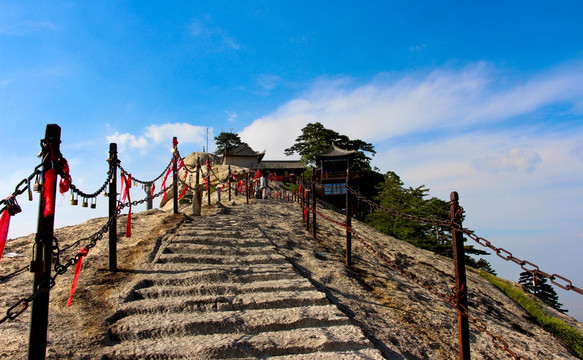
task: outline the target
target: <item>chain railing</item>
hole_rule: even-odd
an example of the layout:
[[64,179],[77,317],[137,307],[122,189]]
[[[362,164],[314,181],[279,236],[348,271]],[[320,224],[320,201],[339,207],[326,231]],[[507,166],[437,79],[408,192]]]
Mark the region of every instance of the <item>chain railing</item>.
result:
[[[475,234],[475,231],[463,227],[456,223],[441,220],[424,218],[414,215],[403,213],[392,209],[388,209],[366,198],[352,188],[348,187],[348,189],[358,200],[362,201],[371,207],[371,209],[377,209],[393,216],[414,221],[419,223],[423,223],[436,226],[449,228],[453,226],[478,244],[493,251],[499,257],[507,261],[513,262],[521,267],[525,271],[530,272],[533,276],[538,275],[548,278],[553,284],[565,290],[570,290],[583,295],[583,289],[574,285],[570,279],[555,273],[551,274],[540,270],[538,266],[532,262],[515,257],[511,252],[501,247],[496,247],[488,240]],[[556,282],[557,279],[561,280],[564,283]],[[463,208],[460,207],[460,211],[463,212]]]
[[[551,283],[565,290],[571,290],[579,294],[583,295],[583,289],[573,285],[572,281],[565,277],[558,274],[550,274],[539,269],[537,265],[529,261],[520,259],[516,257],[509,251],[501,247],[496,247],[489,241],[482,237],[477,236],[474,231],[465,228],[461,228],[462,232],[481,246],[491,249],[497,256],[507,261],[510,261],[520,266],[525,271],[530,272],[534,276],[539,275],[549,279]],[[557,279],[561,280],[563,283],[555,281]]]
[[[168,170],[172,167],[173,162],[174,158],[171,158],[170,162],[158,176],[152,180],[148,181],[140,180],[136,178],[132,175],[132,181],[134,181],[137,183],[144,185],[151,185],[163,177]],[[118,163],[117,166],[120,170],[121,172],[126,173],[130,173],[124,169],[121,164],[122,163]]]
[[[89,250],[96,246],[98,241],[101,240],[108,231],[113,222],[114,218],[117,218],[121,214],[122,210],[130,205],[136,206],[162,195],[165,190],[160,190],[158,193],[140,200],[118,204],[118,209],[115,215],[108,220],[97,232],[90,236],[79,240],[62,249],[59,248],[57,237],[53,237],[53,250],[55,275],[52,276],[48,282],[48,286],[41,286],[40,289],[27,296],[20,299],[14,304],[8,308],[4,317],[0,318],[0,324],[8,320],[15,320],[21,314],[28,309],[30,303],[41,294],[48,292],[55,286],[57,277],[66,273],[68,268],[76,264],[82,256],[80,253],[68,259],[63,263],[60,261],[62,253],[71,248],[78,246],[85,241],[89,241],[84,247]],[[26,270],[28,266],[2,278],[3,279]]]
[[[149,181],[143,181],[131,176],[133,182],[152,186],[152,190],[144,199],[131,201],[129,195],[130,176],[121,178],[125,181],[126,189],[124,195],[128,196],[128,202],[118,201],[117,184],[117,172],[118,168],[123,174],[129,174],[117,158],[117,144],[110,144],[110,165],[106,180],[98,190],[91,192],[82,191],[72,180],[67,162],[60,152],[60,126],[53,124],[48,124],[45,139],[41,140],[41,164],[36,166],[32,174],[20,181],[10,196],[0,200],[0,218],[3,230],[0,244],[3,248],[7,236],[10,217],[22,212],[16,198],[26,192],[31,201],[33,190],[40,193],[40,205],[38,221],[38,228],[33,246],[33,260],[27,265],[1,277],[0,283],[5,283],[29,271],[35,273],[32,293],[19,299],[7,309],[5,315],[0,318],[0,324],[17,318],[30,307],[32,308],[29,348],[29,359],[45,359],[49,294],[59,276],[65,274],[72,265],[80,265],[81,259],[109,232],[110,271],[117,271],[112,265],[112,246],[117,240],[117,219],[124,208],[129,207],[128,226],[132,207],[151,201],[167,192],[166,187],[154,194],[153,184],[167,173],[169,168],[175,172],[177,157],[173,154],[170,163],[158,177]],[[109,183],[110,214],[106,223],[94,234],[63,246],[53,233],[56,192],[71,192],[71,205],[77,205],[79,197],[83,199],[83,207],[87,207],[88,200],[92,201],[92,209],[96,203],[95,199],[100,193],[105,192]],[[84,245],[81,250],[69,257],[64,256],[68,250]],[[174,137],[175,151],[177,142]],[[51,276],[51,267],[55,271]],[[58,175],[61,179],[57,185]]]
[[[317,209],[317,205],[313,204],[308,208],[304,209],[304,212],[314,211],[319,217],[350,232],[353,237],[358,240],[361,245],[386,265],[434,295],[444,302],[452,306],[456,309],[460,309],[460,293],[453,287],[449,293],[445,293],[423,280],[411,271],[404,269],[396,262],[388,258],[384,253],[373,246],[370,242],[366,241],[365,237],[354,229],[354,227],[347,225],[346,221],[339,221]],[[524,359],[509,347],[508,342],[503,339],[499,336],[490,331],[483,320],[475,316],[471,315],[466,307],[461,307],[461,314],[467,316],[473,327],[480,332],[489,336],[493,345],[499,350],[504,351],[515,359]]]

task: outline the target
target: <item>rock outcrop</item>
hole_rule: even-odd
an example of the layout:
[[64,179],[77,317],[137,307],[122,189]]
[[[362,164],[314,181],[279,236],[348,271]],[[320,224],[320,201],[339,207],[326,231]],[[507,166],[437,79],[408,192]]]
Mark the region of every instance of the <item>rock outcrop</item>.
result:
[[[248,206],[242,196],[225,206],[205,206],[201,217],[170,215],[159,210],[133,214],[133,238],[125,238],[125,216],[118,221],[118,273],[107,272],[107,240],[101,240],[84,261],[77,291],[70,307],[66,307],[73,270],[57,277],[51,296],[47,357],[52,358],[188,358],[192,359],[278,357],[285,359],[321,358],[372,359],[382,356],[387,359],[458,359],[456,310],[426,288],[379,260],[369,247],[382,252],[402,269],[409,271],[440,293],[449,294],[454,283],[452,260],[445,258],[384,235],[357,221],[352,225],[364,240],[353,239],[353,268],[344,266],[345,230],[338,226],[343,216],[319,207],[329,221],[319,218],[316,240],[306,228],[298,204],[256,199]],[[577,359],[575,355],[555,338],[540,328],[524,310],[474,271],[468,271],[469,313],[484,322],[488,331],[506,341],[510,349],[525,359]],[[27,358],[29,316],[25,312],[15,320],[0,324],[0,357],[18,359]],[[25,272],[0,284],[2,314],[19,299],[31,295],[31,275]],[[502,359],[510,356],[496,347],[489,334],[470,327],[472,359]],[[108,219],[99,218],[77,226],[59,229],[55,232],[62,250],[100,229]],[[8,241],[5,252],[17,254],[28,254],[35,238],[31,236]],[[2,258],[0,277],[29,264],[28,256]],[[62,254],[62,262],[76,254],[77,246]],[[576,327],[582,328],[581,323],[563,314]]]

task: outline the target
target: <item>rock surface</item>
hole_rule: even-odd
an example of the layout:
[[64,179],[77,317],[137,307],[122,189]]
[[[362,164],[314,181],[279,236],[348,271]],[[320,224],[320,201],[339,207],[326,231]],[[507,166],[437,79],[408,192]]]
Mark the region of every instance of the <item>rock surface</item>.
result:
[[[334,223],[318,218],[317,241],[306,230],[298,204],[257,199],[247,206],[243,197],[236,197],[234,202],[226,206],[203,207],[203,217],[177,216],[154,210],[133,215],[133,238],[125,239],[125,216],[118,223],[120,272],[107,272],[107,240],[101,240],[84,261],[78,288],[71,306],[66,307],[73,269],[58,278],[51,294],[47,358],[191,358],[195,359],[277,357],[285,359],[331,359],[346,358],[377,359],[458,359],[456,313],[452,306],[377,258],[364,245],[380,250],[401,268],[410,271],[440,293],[449,294],[454,283],[451,261],[382,234],[356,221],[352,224],[365,241],[353,240],[353,268],[344,267],[344,230]],[[569,350],[534,323],[526,312],[487,281],[470,271],[468,275],[470,314],[484,321],[489,331],[505,340],[513,351],[526,359],[576,359]],[[29,316],[28,310],[15,320],[0,324],[0,357],[22,359],[27,357]],[[11,305],[31,292],[31,274],[25,272],[0,283],[2,317]],[[33,236],[8,241],[5,252],[27,255],[23,257],[2,258],[0,276],[5,276],[28,264]],[[471,327],[472,359],[509,359],[508,354],[497,349],[490,336]],[[62,248],[98,230],[107,219],[92,219],[81,225],[57,230],[56,235]],[[329,218],[341,222],[342,216],[324,209],[319,210]],[[74,246],[65,255],[74,256],[77,250]],[[580,323],[566,316],[571,323],[581,327]]]

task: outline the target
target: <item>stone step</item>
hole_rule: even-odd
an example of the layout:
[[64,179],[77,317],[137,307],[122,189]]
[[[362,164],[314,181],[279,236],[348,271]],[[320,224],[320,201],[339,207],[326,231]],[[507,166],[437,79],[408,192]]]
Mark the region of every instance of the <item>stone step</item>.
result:
[[232,243],[227,245],[208,244],[208,243],[203,244],[190,242],[188,243],[171,243],[161,252],[164,254],[182,254],[187,253],[208,255],[209,254],[238,255],[248,255],[264,253],[268,252],[273,253],[275,252],[275,247],[267,244],[247,243],[246,246],[234,246]]
[[164,264],[171,263],[194,264],[232,264],[249,266],[257,264],[280,264],[287,263],[287,260],[282,255],[276,254],[252,255],[240,256],[236,257],[225,255],[216,254],[212,255],[204,254],[168,254],[162,253],[157,259],[157,263]]
[[175,336],[200,335],[238,333],[246,335],[283,330],[289,330],[310,327],[323,327],[343,325],[349,325],[349,319],[333,305],[321,305],[317,306],[268,309],[258,309],[239,311],[229,311],[198,313],[168,313],[136,315],[123,318],[113,324],[110,329],[112,336],[123,341],[153,338],[165,338]]
[[229,282],[248,283],[258,281],[262,281],[290,279],[297,279],[300,277],[289,264],[276,264],[274,265],[260,265],[252,267],[240,267],[202,268],[195,270],[191,269],[179,271],[163,272],[157,272],[155,277],[139,280],[133,286],[134,290],[153,286],[157,285],[162,286],[186,286],[212,282]]
[[155,339],[134,340],[121,343],[105,349],[103,356],[107,359],[140,359],[144,358],[157,359],[177,358],[188,359],[221,359],[230,358],[249,359],[274,357],[274,359],[288,360],[305,359],[382,359],[380,353],[374,349],[359,329],[351,325],[325,327],[315,327],[251,334],[247,335],[238,333],[191,336],[167,338],[163,343]]
[[305,291],[293,291],[261,292],[226,295],[182,295],[178,296],[174,294],[170,297],[159,297],[129,302],[120,307],[108,321],[112,323],[124,317],[140,314],[175,313],[210,312],[279,308],[297,307],[315,305],[327,305],[328,301],[325,294],[311,289],[305,289]]
[[227,236],[234,238],[246,237],[250,236],[261,237],[263,233],[258,229],[247,228],[239,230],[236,225],[228,224],[210,224],[200,223],[202,224],[194,225],[184,224],[176,233],[177,235],[186,236],[205,236],[210,237],[218,235]]
[[177,236],[173,238],[172,243],[178,245],[183,244],[206,245],[218,246],[233,247],[252,247],[273,246],[268,240],[257,237],[247,237],[231,238],[227,236],[219,236],[211,237],[203,236],[190,235],[186,236]]
[[162,285],[145,287],[133,290],[133,300],[148,299],[153,299],[172,296],[184,296],[188,295],[192,296],[213,295],[232,295],[264,292],[295,291],[308,291],[314,289],[313,285],[305,278],[300,278],[290,279],[285,279],[258,281],[243,283],[239,282],[233,283],[224,282],[218,283],[199,283],[192,285],[160,286]]

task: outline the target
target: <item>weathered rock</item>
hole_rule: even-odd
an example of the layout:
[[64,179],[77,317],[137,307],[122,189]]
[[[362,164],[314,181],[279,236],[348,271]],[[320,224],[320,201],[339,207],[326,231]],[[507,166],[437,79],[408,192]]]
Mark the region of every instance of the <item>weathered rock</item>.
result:
[[[211,163],[210,180],[211,186],[215,187],[228,181],[229,165],[224,165],[218,164],[220,158],[213,154],[194,152],[183,160],[189,170],[181,169],[178,174],[179,179],[178,193],[180,194],[184,188],[186,182],[191,189],[196,183],[196,175],[192,173],[196,170],[197,158],[200,158],[201,168],[199,180],[199,184],[205,184],[204,178],[209,173],[205,164],[206,160],[210,159]],[[162,198],[159,205],[163,210],[168,211],[172,209],[171,205],[173,197],[173,185],[167,187],[166,196]],[[231,165],[230,168],[233,179],[245,179],[246,174],[251,169]],[[236,185],[232,180],[231,188],[233,192]],[[189,191],[185,196],[193,196]],[[171,184],[172,180],[170,177],[167,183]]]
[[[51,294],[47,358],[99,358],[104,354],[119,359],[130,353],[134,358],[254,358],[278,354],[287,359],[377,359],[379,350],[386,359],[458,359],[456,310],[433,293],[380,260],[359,239],[353,238],[353,269],[344,265],[345,230],[336,223],[318,219],[317,241],[305,229],[301,209],[295,204],[264,200],[246,205],[243,197],[236,197],[237,207],[225,202],[228,213],[217,215],[217,205],[209,207],[203,201],[203,215],[176,229],[186,217],[153,210],[133,215],[133,237],[125,239],[125,216],[118,221],[119,247],[118,267],[123,271],[113,274],[107,271],[107,240],[100,241],[85,260],[72,306],[66,307],[72,276],[72,269],[57,278]],[[468,274],[470,314],[482,320],[489,331],[505,340],[512,351],[526,359],[576,359],[574,355],[558,341],[535,324],[527,313],[490,283],[471,270]],[[381,234],[353,219],[353,228],[370,245],[441,293],[449,294],[454,282],[451,260],[417,248],[409,244]],[[15,320],[0,324],[0,358],[24,359],[27,351],[29,314],[25,312]],[[26,273],[0,284],[0,314],[22,297],[30,295],[31,275]],[[100,229],[107,220],[101,217],[78,226],[58,229],[56,234],[61,250]],[[471,350],[473,359],[501,359],[509,356],[494,345],[490,336],[471,327]],[[5,252],[28,254],[35,239],[31,236],[7,241]],[[0,277],[28,264],[28,257],[2,258]],[[313,324],[322,320],[332,326],[312,326],[283,329],[291,324]],[[343,216],[324,209],[318,211],[341,223]],[[63,254],[62,262],[75,254],[82,242]],[[201,316],[184,316],[185,311],[194,311]],[[562,314],[579,328],[581,323]],[[272,312],[271,305],[285,310]],[[217,312],[219,318],[203,311]],[[164,338],[168,333],[179,336]],[[212,218],[213,227],[206,226]]]

